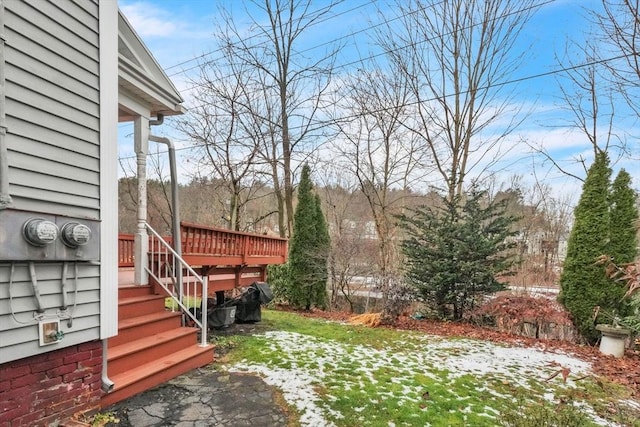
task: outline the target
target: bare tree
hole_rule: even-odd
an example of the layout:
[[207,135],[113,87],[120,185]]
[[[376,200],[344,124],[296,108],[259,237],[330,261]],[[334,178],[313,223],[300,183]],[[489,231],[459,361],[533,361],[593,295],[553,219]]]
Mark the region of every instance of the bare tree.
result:
[[[618,151],[621,155],[625,150],[624,142],[614,133],[614,122],[616,114],[614,95],[610,82],[602,75],[605,70],[603,63],[598,57],[599,51],[590,40],[585,43],[570,43],[563,58],[557,60],[567,71],[557,79],[560,95],[561,107],[567,111],[569,115],[565,122],[558,126],[574,129],[582,133],[590,143],[594,156],[599,152],[607,152]],[[553,157],[543,146],[528,142],[530,147],[563,174],[584,182],[584,178],[571,172]],[[582,58],[580,63],[570,60],[571,56],[569,52],[575,46]],[[588,168],[587,160],[580,154],[573,161],[582,165],[585,175]]]
[[196,179],[209,176],[223,181],[227,190],[219,194],[226,212],[226,226],[235,230],[241,230],[242,226],[241,212],[243,208],[254,195],[259,176],[258,154],[261,146],[264,120],[256,112],[260,94],[247,84],[256,72],[254,68],[242,63],[234,63],[231,51],[224,51],[226,66],[222,68],[215,67],[208,63],[201,64],[199,77],[194,80],[194,89],[192,95],[196,106],[190,109],[186,117],[177,120],[177,128],[188,137],[195,147]]
[[318,125],[316,120],[322,99],[328,89],[337,49],[329,49],[321,55],[307,56],[298,48],[303,37],[310,28],[330,16],[338,0],[333,0],[313,10],[311,0],[256,0],[251,2],[256,9],[245,9],[252,22],[247,33],[245,26],[235,22],[230,11],[222,10],[225,32],[220,40],[223,48],[228,54],[231,63],[254,68],[257,73],[244,83],[254,88],[261,87],[260,94],[263,108],[258,112],[269,133],[264,133],[262,156],[270,163],[278,204],[284,208],[279,211],[280,232],[283,237],[291,234],[293,222],[294,174],[297,154],[309,149],[305,144],[315,144],[321,135],[322,127]]
[[640,0],[602,0],[604,12],[600,14],[595,14],[595,19],[603,33],[603,42],[612,49],[620,61],[607,61],[613,80],[621,94],[635,112],[636,116],[640,116],[640,93],[638,89],[638,81],[640,81]]
[[415,113],[407,116],[402,122],[429,150],[438,175],[450,200],[463,192],[463,185],[471,172],[479,176],[504,154],[503,140],[521,123],[520,110],[513,102],[513,94],[505,84],[521,63],[525,50],[519,51],[518,38],[525,25],[540,5],[536,0],[511,1],[507,0],[454,0],[437,2],[421,0],[398,0],[396,9],[400,18],[377,32],[377,43],[385,54],[385,59],[393,63],[399,72],[403,73],[411,91],[410,103]]
[[330,164],[325,164],[318,172],[319,178],[324,181],[324,186],[317,188],[326,208],[326,216],[330,234],[331,246],[329,258],[330,298],[330,307],[334,309],[342,306],[341,298],[347,303],[351,312],[355,310],[355,297],[361,292],[365,291],[364,283],[359,284],[360,279],[371,274],[369,260],[375,256],[376,250],[370,251],[373,241],[365,231],[367,221],[370,217],[365,209],[364,213],[361,204],[362,199],[356,183],[352,182],[351,178]]
[[336,121],[342,137],[332,149],[339,153],[343,168],[355,178],[360,191],[366,199],[375,228],[375,234],[378,250],[376,261],[377,270],[373,273],[382,295],[385,321],[392,322],[396,319],[387,318],[389,297],[394,283],[398,283],[398,244],[395,215],[401,213],[404,192],[395,190],[406,190],[422,164],[423,151],[419,149],[415,136],[401,125],[407,116],[407,102],[411,95],[406,76],[392,68],[387,71],[376,69],[372,71],[361,70],[346,79],[344,86],[345,90],[340,109],[345,119]]

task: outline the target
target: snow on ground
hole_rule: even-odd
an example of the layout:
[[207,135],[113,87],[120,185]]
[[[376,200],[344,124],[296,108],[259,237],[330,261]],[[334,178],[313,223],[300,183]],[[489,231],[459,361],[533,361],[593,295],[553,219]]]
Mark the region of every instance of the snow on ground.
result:
[[[543,381],[559,370],[567,368],[570,373],[565,384],[560,376],[553,384],[557,387],[575,387],[574,379],[588,374],[591,368],[589,363],[565,354],[549,352],[534,348],[506,347],[490,342],[466,339],[452,339],[430,336],[404,342],[394,350],[380,349],[359,345],[350,345],[290,332],[273,331],[264,333],[265,351],[278,355],[277,366],[266,366],[241,362],[230,367],[229,371],[257,373],[268,383],[279,388],[287,402],[296,408],[301,414],[301,426],[334,426],[326,417],[338,419],[342,416],[327,406],[314,391],[314,386],[323,384],[327,386],[325,401],[331,400],[332,386],[328,385],[338,375],[346,375],[359,383],[352,384],[347,381],[333,387],[343,389],[365,389],[366,383],[379,385],[379,396],[370,396],[372,401],[386,398],[389,392],[385,384],[377,384],[376,371],[391,369],[398,373],[392,382],[402,382],[402,395],[395,396],[402,403],[419,402],[423,391],[411,381],[403,382],[403,378],[412,378],[417,372],[439,381],[453,380],[467,374],[510,383],[529,390],[531,378]],[[495,417],[494,408],[487,408],[486,416]],[[492,390],[486,385],[486,389],[498,397],[508,397]],[[545,393],[545,399],[553,400],[553,393]],[[594,421],[600,423],[599,419],[594,416]],[[461,401],[467,398],[459,395]]]

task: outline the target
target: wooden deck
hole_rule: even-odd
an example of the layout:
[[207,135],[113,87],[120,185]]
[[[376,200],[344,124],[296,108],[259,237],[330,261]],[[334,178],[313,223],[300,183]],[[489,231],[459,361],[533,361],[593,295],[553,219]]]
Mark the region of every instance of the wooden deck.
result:
[[[103,396],[100,403],[103,408],[141,392],[197,367],[203,366],[214,360],[213,347],[199,345],[198,329],[184,325],[181,312],[168,311],[165,307],[165,291],[157,283],[135,284],[134,234],[119,234],[119,262],[118,335],[108,339],[107,363],[109,376],[115,384],[113,391]],[[287,261],[287,239],[232,231],[188,223],[181,223],[182,256],[196,272],[208,276],[208,296],[217,298],[226,291],[266,279],[266,267],[270,264],[281,264]],[[158,240],[150,238],[150,253],[161,254],[150,258],[151,272],[158,265],[173,259],[166,251],[153,251],[153,245],[158,246]],[[183,284],[187,295],[202,296],[202,287],[186,273],[183,277]]]
[[[203,276],[209,276],[209,295],[214,295],[216,291],[228,290],[238,287],[247,286],[256,281],[266,281],[266,267],[271,264],[284,264],[287,260],[288,252],[287,239],[251,233],[241,232],[186,222],[181,222],[181,245],[182,257],[194,270]],[[133,284],[134,250],[134,234],[119,234],[119,252],[120,284]],[[171,237],[164,237],[165,241],[172,242]],[[188,283],[189,279],[186,275],[184,280]]]

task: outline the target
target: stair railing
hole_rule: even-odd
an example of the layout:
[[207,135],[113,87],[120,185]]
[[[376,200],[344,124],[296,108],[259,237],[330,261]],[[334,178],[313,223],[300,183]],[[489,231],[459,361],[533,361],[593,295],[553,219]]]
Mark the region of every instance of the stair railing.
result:
[[[204,347],[208,346],[207,333],[207,315],[208,277],[202,277],[194,271],[190,265],[171,247],[169,243],[158,234],[148,223],[144,224],[149,232],[149,267],[145,269],[152,278],[159,284],[172,299],[172,311],[177,305],[181,310],[201,331],[201,339],[200,346]],[[183,269],[190,274],[185,288],[185,279],[182,275]]]

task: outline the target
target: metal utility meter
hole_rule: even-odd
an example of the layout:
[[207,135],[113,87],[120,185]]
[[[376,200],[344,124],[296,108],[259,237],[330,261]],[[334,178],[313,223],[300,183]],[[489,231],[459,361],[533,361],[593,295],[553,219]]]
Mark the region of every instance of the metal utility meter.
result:
[[100,257],[100,222],[96,220],[10,209],[0,210],[0,261],[98,261]]
[[55,223],[41,218],[34,218],[25,222],[23,229],[24,238],[31,244],[35,246],[45,246],[55,242],[59,233],[59,229]]
[[83,224],[73,221],[65,224],[62,228],[61,233],[61,237],[64,244],[69,247],[76,248],[80,246],[85,246],[90,242],[91,236],[91,229],[87,225]]

